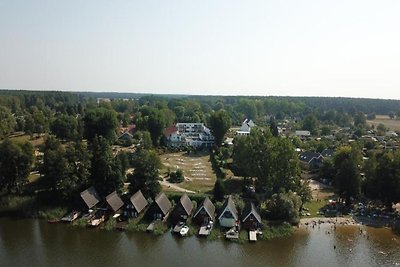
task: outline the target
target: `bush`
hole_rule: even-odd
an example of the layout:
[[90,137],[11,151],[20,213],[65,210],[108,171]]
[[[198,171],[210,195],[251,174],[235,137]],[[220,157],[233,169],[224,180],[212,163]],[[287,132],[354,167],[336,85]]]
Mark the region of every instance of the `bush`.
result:
[[127,225],[126,224],[126,229],[127,231],[136,232],[146,232],[147,226],[147,225],[138,223],[138,220],[133,219],[129,219]]
[[161,235],[165,233],[168,229],[166,225],[162,222],[161,221],[157,221],[154,226],[153,234],[156,235]]
[[296,194],[291,191],[285,193],[273,194],[272,199],[267,202],[267,208],[269,212],[270,219],[279,220],[284,220],[289,222],[293,224],[297,224],[300,219],[300,215],[299,211],[302,204],[301,198]]
[[277,238],[287,237],[292,235],[294,231],[292,226],[288,223],[283,223],[282,225],[276,226],[265,226],[262,231],[263,234],[261,235],[260,239],[263,240],[269,240]]
[[104,226],[104,229],[108,231],[114,230],[116,226],[116,219],[111,217],[109,220],[107,220]]
[[169,177],[170,177],[169,181],[173,183],[180,183],[184,181],[184,177],[183,172],[181,169],[178,169],[174,172],[169,172]]
[[87,226],[88,224],[86,219],[80,218],[72,222],[72,226],[77,227],[79,227],[83,228]]
[[67,213],[67,209],[63,207],[59,207],[55,208],[49,208],[43,209],[38,211],[38,216],[40,219],[51,220],[55,220],[60,219]]

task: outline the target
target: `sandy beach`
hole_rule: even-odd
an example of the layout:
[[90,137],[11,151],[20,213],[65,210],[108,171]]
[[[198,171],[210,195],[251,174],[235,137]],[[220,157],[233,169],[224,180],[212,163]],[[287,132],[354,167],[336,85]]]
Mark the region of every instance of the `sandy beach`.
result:
[[299,227],[306,227],[304,228],[320,226],[320,225],[341,226],[347,225],[350,226],[357,226],[364,225],[374,227],[389,227],[390,221],[386,219],[376,219],[370,218],[363,216],[355,216],[351,217],[324,217],[304,218],[300,219]]
[[328,225],[332,226],[337,225],[354,225],[354,226],[363,224],[350,217],[332,217],[328,218],[322,217],[316,217],[312,218],[303,218],[300,220],[299,227],[305,227],[305,228],[318,226],[319,225]]

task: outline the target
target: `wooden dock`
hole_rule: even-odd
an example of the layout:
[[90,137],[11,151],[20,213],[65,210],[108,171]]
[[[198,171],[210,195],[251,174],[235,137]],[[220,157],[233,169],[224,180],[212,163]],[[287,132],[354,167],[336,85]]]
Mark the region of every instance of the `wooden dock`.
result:
[[234,226],[233,228],[232,228],[228,231],[226,232],[225,236],[226,238],[231,240],[238,239],[239,239],[239,230],[238,232]]
[[153,223],[150,223],[148,227],[147,226],[146,231],[151,232],[155,231],[154,230],[155,222],[151,222]]
[[180,234],[181,229],[183,228],[184,224],[177,224],[173,229],[173,233]]
[[207,226],[202,226],[201,228],[200,226],[199,234],[198,232],[199,236],[206,236],[210,235],[212,228],[211,228]]
[[249,231],[249,240],[252,242],[256,242],[257,240],[257,232],[255,231]]

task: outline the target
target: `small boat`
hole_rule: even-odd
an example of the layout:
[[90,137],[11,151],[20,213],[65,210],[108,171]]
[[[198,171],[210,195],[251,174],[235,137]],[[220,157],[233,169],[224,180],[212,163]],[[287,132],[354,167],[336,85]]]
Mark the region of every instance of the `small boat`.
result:
[[188,234],[189,228],[187,225],[185,225],[181,228],[180,233],[181,236],[186,236]]
[[103,222],[105,221],[105,217],[103,214],[102,216],[93,218],[93,219],[89,221],[89,225],[93,227],[95,227],[99,225]]
[[72,211],[61,219],[62,222],[73,222],[75,220],[80,216],[81,212],[76,211]]
[[59,222],[61,221],[58,219],[51,219],[46,221],[50,224],[60,223]]

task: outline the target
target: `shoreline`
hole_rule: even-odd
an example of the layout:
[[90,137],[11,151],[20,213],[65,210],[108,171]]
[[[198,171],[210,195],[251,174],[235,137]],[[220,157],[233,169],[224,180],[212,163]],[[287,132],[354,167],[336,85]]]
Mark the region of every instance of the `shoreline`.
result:
[[339,226],[366,226],[378,228],[390,228],[392,222],[388,219],[379,219],[369,218],[366,216],[349,216],[345,217],[319,217],[305,218],[301,218],[297,228],[306,228],[320,225]]

